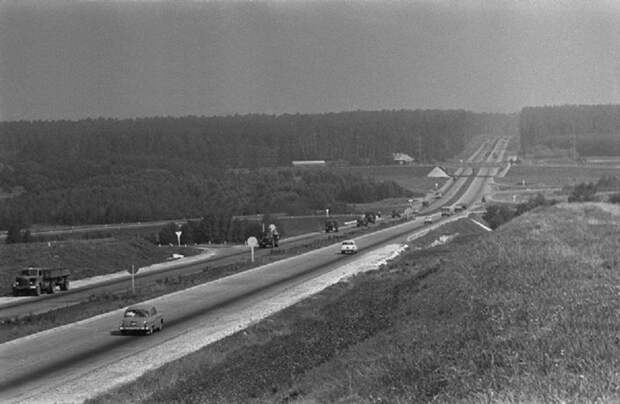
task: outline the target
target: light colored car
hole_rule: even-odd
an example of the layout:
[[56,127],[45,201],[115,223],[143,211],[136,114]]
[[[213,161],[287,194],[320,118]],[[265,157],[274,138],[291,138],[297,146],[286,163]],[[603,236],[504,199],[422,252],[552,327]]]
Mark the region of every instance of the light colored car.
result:
[[356,244],[354,240],[346,240],[342,242],[341,247],[341,254],[353,254],[357,253],[358,250]]
[[431,216],[426,216],[424,220],[424,224],[432,224],[433,222],[433,217]]
[[164,321],[162,313],[158,312],[154,306],[146,305],[139,305],[130,307],[126,310],[120,323],[119,330],[121,334],[125,334],[133,332],[138,333],[143,333],[149,335],[156,331],[161,331],[163,328]]

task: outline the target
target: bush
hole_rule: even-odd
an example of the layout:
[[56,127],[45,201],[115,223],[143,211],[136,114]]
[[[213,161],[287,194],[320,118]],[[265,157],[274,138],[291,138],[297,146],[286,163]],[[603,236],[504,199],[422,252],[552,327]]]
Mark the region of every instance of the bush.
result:
[[516,212],[511,208],[505,205],[490,205],[487,209],[483,216],[483,218],[489,225],[492,229],[495,229],[504,223],[508,222],[510,220],[514,217]]
[[548,200],[540,192],[536,196],[531,198],[526,202],[517,205],[514,209],[505,205],[492,205],[488,207],[486,212],[483,216],[483,218],[489,225],[493,229],[494,229],[516,217],[521,215],[539,206],[550,206],[555,204],[558,202],[554,199]]
[[620,203],[620,193],[616,193],[609,196],[609,202],[612,203],[616,204]]
[[581,202],[594,201],[596,192],[597,192],[597,188],[596,184],[592,183],[580,183],[575,186],[571,194],[568,198],[568,202]]

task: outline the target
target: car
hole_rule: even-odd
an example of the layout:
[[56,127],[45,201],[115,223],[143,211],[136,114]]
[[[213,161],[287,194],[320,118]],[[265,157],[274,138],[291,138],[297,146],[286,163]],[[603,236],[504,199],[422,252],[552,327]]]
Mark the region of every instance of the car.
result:
[[156,331],[160,331],[163,329],[164,321],[163,315],[154,306],[148,305],[138,305],[127,308],[124,313],[119,328],[120,334],[137,333],[141,333],[149,335]]
[[457,212],[461,212],[467,209],[467,205],[465,204],[459,204],[455,206],[454,211]]
[[454,212],[453,208],[451,207],[442,207],[441,210],[441,215],[442,217],[447,216],[447,217],[451,216]]
[[426,216],[424,220],[424,224],[432,224],[433,222],[433,217],[431,216]]
[[346,240],[342,242],[341,247],[341,254],[353,254],[357,253],[358,250],[356,244],[354,240]]

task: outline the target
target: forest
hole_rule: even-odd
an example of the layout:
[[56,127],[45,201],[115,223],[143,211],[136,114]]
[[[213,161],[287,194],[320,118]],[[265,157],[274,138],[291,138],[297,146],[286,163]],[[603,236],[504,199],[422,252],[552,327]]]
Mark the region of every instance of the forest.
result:
[[401,110],[397,111],[364,111],[303,115],[269,115],[257,114],[214,117],[161,117],[130,119],[86,119],[78,121],[30,121],[0,122],[0,188],[5,192],[19,190],[19,196],[0,200],[0,228],[6,228],[12,223],[80,224],[105,223],[202,216],[213,211],[237,214],[274,212],[303,213],[331,206],[334,212],[345,209],[346,203],[363,202],[406,194],[404,190],[392,183],[379,183],[351,177],[337,177],[324,172],[290,170],[292,160],[325,160],[329,163],[356,165],[390,164],[393,152],[407,153],[426,162],[446,159],[461,151],[468,140],[476,134],[509,129],[515,116],[499,114],[481,114],[458,110]]
[[574,141],[578,156],[601,156],[620,155],[620,105],[566,105],[562,106],[528,107],[522,109],[519,120],[519,128],[522,152],[526,154],[534,153],[542,148],[553,150],[570,150]]

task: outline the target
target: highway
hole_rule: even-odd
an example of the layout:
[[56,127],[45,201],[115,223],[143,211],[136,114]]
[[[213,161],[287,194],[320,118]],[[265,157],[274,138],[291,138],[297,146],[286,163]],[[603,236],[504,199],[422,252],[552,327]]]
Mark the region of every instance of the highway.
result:
[[[116,332],[121,314],[120,310],[8,342],[0,345],[0,402],[31,401],[46,401],[44,394],[55,386],[69,385],[78,377],[110,364],[129,360],[133,355],[163,344],[167,341],[185,334],[198,324],[217,324],[239,311],[269,300],[279,292],[302,284],[338,268],[356,258],[339,254],[339,244],[335,244],[194,287],[190,289],[153,299],[154,304],[164,313],[166,321],[164,330],[149,337],[120,336]],[[411,233],[424,227],[423,217],[355,238],[361,252],[371,251],[387,244],[404,243]],[[466,178],[460,186],[470,183],[463,194],[444,195],[437,203],[452,204],[456,201],[465,201],[470,206],[480,197],[495,168],[480,168],[479,176]],[[494,144],[492,151],[500,151],[508,144],[499,138]],[[432,208],[426,212],[438,217]]]
[[[88,300],[91,294],[118,293],[131,290],[131,280],[128,274],[126,278],[112,279],[80,288],[75,288],[62,293],[17,299],[13,302],[0,304],[0,319],[13,318],[27,315],[38,314],[73,305],[77,305]],[[152,272],[138,272],[135,280],[142,285],[152,283],[159,279],[170,278],[203,272],[209,267],[223,266],[235,263],[247,261],[248,251],[235,250],[226,252],[205,260],[198,258],[189,262],[171,262],[160,270]],[[442,197],[434,200],[427,209],[422,210],[422,214],[439,218],[436,214],[443,205],[450,206],[457,202],[461,203],[466,201],[461,199],[462,189],[467,185],[471,190],[471,184],[476,181],[471,175],[473,169],[466,167],[455,172],[455,179],[450,179],[440,190]],[[470,162],[485,159],[485,154],[489,156],[485,161],[492,161],[492,156],[499,152],[500,147],[499,138],[494,141],[486,140],[466,162]],[[322,233],[313,233],[295,237],[281,242],[282,248],[291,248],[302,245],[311,239],[327,238],[329,235]],[[256,249],[255,253],[257,257],[269,254],[269,250]],[[347,231],[345,226],[341,226],[341,234]]]

